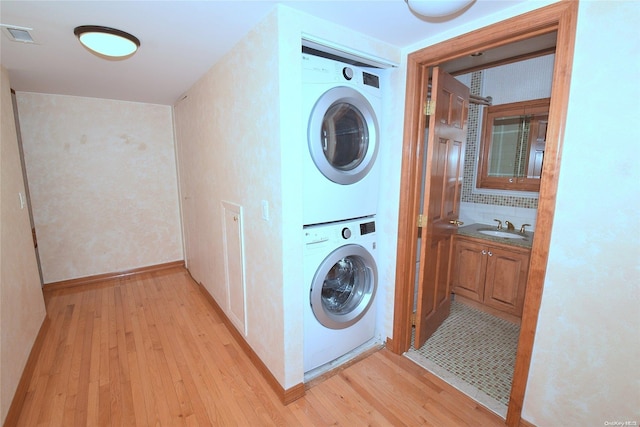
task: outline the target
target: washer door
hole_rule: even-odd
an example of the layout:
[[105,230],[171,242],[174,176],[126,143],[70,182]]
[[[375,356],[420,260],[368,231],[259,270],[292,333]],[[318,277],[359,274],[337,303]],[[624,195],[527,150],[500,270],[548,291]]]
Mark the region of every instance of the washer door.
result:
[[378,122],[373,108],[367,99],[358,91],[349,87],[337,87],[329,90],[322,95],[316,103],[311,113],[308,129],[308,142],[310,153],[315,164],[321,173],[327,178],[334,182],[345,185],[356,183],[366,176],[376,160],[378,148]]
[[317,320],[324,326],[331,329],[344,329],[354,324],[363,317],[373,302],[377,286],[377,267],[371,253],[359,245],[351,244],[340,247],[327,256],[320,265],[314,277],[310,291],[310,302],[312,310]]

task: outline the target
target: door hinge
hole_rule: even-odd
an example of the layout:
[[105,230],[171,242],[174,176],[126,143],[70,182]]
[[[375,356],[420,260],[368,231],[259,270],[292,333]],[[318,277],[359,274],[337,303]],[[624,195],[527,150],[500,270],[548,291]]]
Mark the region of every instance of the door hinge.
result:
[[411,320],[411,325],[412,327],[416,326],[416,314],[414,311],[411,315],[410,322]]
[[426,219],[423,214],[419,214],[417,220],[417,224],[418,228],[420,228],[424,226],[426,221]]
[[435,112],[435,104],[431,98],[430,98],[425,101],[424,110],[424,115],[427,116],[433,115]]

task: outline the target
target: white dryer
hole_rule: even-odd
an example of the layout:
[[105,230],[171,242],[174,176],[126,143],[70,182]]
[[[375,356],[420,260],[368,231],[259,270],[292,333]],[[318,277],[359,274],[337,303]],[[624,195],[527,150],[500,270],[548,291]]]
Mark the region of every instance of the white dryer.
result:
[[374,215],[377,209],[380,175],[378,157],[380,139],[381,77],[376,69],[356,66],[334,60],[302,53],[302,88],[304,143],[308,149],[304,149],[303,198],[303,224],[310,225]]
[[304,227],[304,277],[305,295],[303,320],[304,324],[304,347],[303,366],[306,373],[349,353],[375,337],[376,316],[375,301],[378,279],[376,255],[375,220],[371,217],[353,221],[345,221],[328,224]]

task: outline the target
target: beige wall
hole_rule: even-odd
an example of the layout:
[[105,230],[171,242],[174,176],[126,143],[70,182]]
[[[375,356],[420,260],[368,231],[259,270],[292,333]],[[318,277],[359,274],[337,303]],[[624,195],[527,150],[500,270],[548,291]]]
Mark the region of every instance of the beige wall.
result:
[[21,206],[19,193],[24,196],[25,191],[19,153],[8,74],[2,67],[0,90],[1,94],[0,179],[1,184],[0,201],[0,345],[0,422],[4,422],[16,389],[37,334],[45,317],[45,308],[40,285],[40,281],[30,228],[28,209]]
[[184,259],[182,252],[171,107],[165,106],[90,98],[18,92],[17,97],[27,172],[38,240],[43,279],[46,283],[121,271]]
[[[574,69],[550,257],[523,416],[539,426],[567,423],[582,425],[603,425],[608,421],[638,421],[639,390],[636,362],[640,357],[637,310],[640,255],[635,231],[639,222],[638,163],[633,155],[639,134],[636,127],[620,125],[637,121],[637,40],[634,23],[639,19],[636,3],[581,2]],[[393,60],[390,49],[349,31],[282,8],[263,22],[188,92],[188,97],[175,106],[179,150],[196,150],[196,161],[181,165],[182,185],[190,183],[183,193],[183,207],[189,206],[197,225],[192,231],[191,271],[224,307],[225,292],[222,285],[220,201],[229,200],[245,207],[248,302],[248,341],[283,386],[289,387],[301,381],[302,317],[301,257],[300,252],[301,208],[297,202],[301,172],[294,159],[303,154],[296,141],[302,130],[299,115],[298,40],[302,31]],[[382,265],[384,335],[391,335],[403,99],[404,76],[396,72],[392,77],[393,96],[385,106],[388,142],[381,160],[385,168],[378,219]],[[431,38],[407,49],[407,53],[554,1],[531,2]],[[5,172],[3,152],[2,174],[3,268],[3,299],[4,295]],[[271,210],[271,221],[261,220],[260,200],[268,200]],[[615,23],[605,34],[593,32],[604,20]],[[613,120],[594,120],[594,111]],[[3,106],[3,151],[6,129]],[[4,328],[6,302],[1,305]]]
[[[598,426],[627,421],[640,423],[640,317],[637,310],[640,297],[640,163],[637,153],[640,132],[638,126],[640,87],[637,80],[640,75],[638,24],[640,17],[640,5],[636,2],[587,2],[580,2],[570,97],[556,207],[547,273],[523,414],[524,418],[539,426],[565,424]],[[606,32],[594,32],[593,28],[604,23],[611,23]]]
[[[280,147],[277,18],[272,14],[252,31],[187,92],[187,97],[175,104],[175,121],[188,267],[195,279],[202,283],[228,315],[223,246],[222,200],[242,206],[244,218],[244,245],[247,298],[246,313],[247,341],[277,378],[283,378],[283,353],[284,331],[282,301],[282,212]],[[261,200],[269,202],[271,219],[267,222],[261,218]]]

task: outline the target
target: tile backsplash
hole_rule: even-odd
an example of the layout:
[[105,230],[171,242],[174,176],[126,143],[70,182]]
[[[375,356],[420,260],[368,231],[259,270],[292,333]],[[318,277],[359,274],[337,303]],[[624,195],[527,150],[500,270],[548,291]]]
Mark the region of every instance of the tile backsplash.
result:
[[537,213],[536,209],[475,203],[461,202],[460,209],[460,215],[459,219],[466,225],[477,223],[492,225],[498,225],[493,219],[498,219],[504,223],[507,220],[514,224],[518,230],[522,224],[532,224],[526,229],[532,232],[535,228]]

